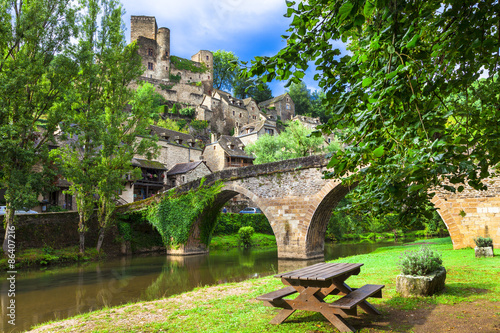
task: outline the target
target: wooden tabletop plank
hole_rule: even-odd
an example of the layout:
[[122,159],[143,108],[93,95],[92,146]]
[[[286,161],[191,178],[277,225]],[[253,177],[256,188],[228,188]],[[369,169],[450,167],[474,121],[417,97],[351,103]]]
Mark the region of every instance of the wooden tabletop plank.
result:
[[326,270],[322,273],[318,275],[315,276],[316,280],[324,281],[325,280],[330,279],[335,277],[355,270],[364,265],[362,264],[348,264],[342,267],[333,267],[328,270]]
[[274,276],[287,279],[310,280],[317,280],[324,281],[331,278],[344,274],[348,272],[356,269],[362,266],[363,264],[335,263],[321,263],[313,265],[307,267],[289,272],[278,274]]
[[319,263],[299,269],[288,272],[277,274],[273,277],[281,278],[287,276],[295,275],[295,273],[300,272],[300,274],[304,273],[308,271],[313,270],[317,267],[318,267],[324,264],[325,263]]
[[350,264],[344,263],[337,263],[339,264],[326,266],[322,270],[318,271],[313,274],[304,277],[309,280],[313,280],[324,279],[321,277],[326,276],[335,276],[344,272],[347,271]]

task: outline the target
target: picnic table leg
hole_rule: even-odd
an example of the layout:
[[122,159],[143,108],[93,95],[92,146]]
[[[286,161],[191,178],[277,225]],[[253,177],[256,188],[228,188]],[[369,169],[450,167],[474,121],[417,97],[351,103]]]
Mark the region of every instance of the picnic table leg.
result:
[[272,324],[280,324],[285,320],[292,314],[296,311],[295,310],[289,309],[283,309],[269,322]]
[[322,315],[327,319],[338,329],[342,332],[356,332],[356,330],[339,315],[327,310],[323,310],[325,311],[321,311]]

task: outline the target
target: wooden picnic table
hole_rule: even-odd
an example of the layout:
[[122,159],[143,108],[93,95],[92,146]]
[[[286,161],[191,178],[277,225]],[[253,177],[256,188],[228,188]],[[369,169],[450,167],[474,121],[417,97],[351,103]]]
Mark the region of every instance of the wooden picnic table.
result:
[[[268,306],[283,308],[271,321],[272,324],[280,324],[297,310],[303,310],[319,312],[341,331],[346,332],[353,332],[357,331],[341,316],[356,315],[358,306],[369,314],[381,314],[378,310],[365,300],[369,297],[381,298],[383,285],[376,285],[368,284],[357,289],[349,287],[344,281],[352,275],[358,275],[363,264],[337,263],[319,263],[311,266],[285,273],[274,275],[278,278],[288,287],[257,297]],[[324,298],[329,295],[338,295],[346,295],[341,298],[330,303],[325,302]],[[294,299],[283,298],[296,293],[300,294]]]

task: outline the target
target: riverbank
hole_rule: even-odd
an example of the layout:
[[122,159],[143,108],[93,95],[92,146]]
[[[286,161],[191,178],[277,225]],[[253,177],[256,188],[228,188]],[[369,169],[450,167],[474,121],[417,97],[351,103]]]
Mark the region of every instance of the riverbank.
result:
[[[373,299],[372,303],[382,310],[383,315],[378,317],[369,316],[361,312],[360,316],[346,319],[355,327],[363,332],[432,332],[452,330],[456,332],[485,331],[491,332],[500,327],[500,283],[498,279],[500,272],[500,250],[495,250],[496,257],[475,259],[473,249],[453,250],[450,238],[426,240],[427,245],[442,253],[444,265],[448,271],[445,293],[427,298],[401,298],[395,292],[395,277],[399,274],[397,263],[400,252],[417,248],[416,244],[382,248],[368,254],[338,259],[333,262],[357,262],[364,263],[360,274],[349,279],[350,286],[360,286],[368,283],[385,284],[382,299]],[[59,332],[63,331],[80,332],[156,332],[167,331],[198,332],[258,332],[262,331],[281,332],[331,332],[333,328],[321,315],[299,310],[283,324],[278,326],[267,324],[276,313],[276,309],[266,307],[254,299],[260,295],[281,288],[281,282],[272,276],[240,282],[200,288],[190,292],[151,302],[143,302],[105,309],[77,316],[69,319],[38,327],[32,332]]]

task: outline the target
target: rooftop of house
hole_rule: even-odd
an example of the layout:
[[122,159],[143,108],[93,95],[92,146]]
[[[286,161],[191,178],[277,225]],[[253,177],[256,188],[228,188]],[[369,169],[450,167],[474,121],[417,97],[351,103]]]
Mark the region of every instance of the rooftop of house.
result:
[[177,164],[172,167],[167,173],[168,176],[180,174],[183,174],[195,169],[202,163],[206,165],[204,161],[195,161],[197,162],[179,163]]
[[165,166],[161,163],[156,161],[152,161],[143,159],[136,158],[132,158],[131,162],[132,166],[144,168],[149,169],[163,170],[167,170]]
[[273,98],[259,103],[258,105],[259,107],[263,107],[268,106],[284,99],[288,94],[289,93],[285,93],[283,94]]
[[150,127],[152,134],[156,134],[160,139],[168,142],[172,144],[181,145],[187,145],[194,148],[201,149],[196,146],[196,142],[193,136],[189,134],[184,133],[175,131],[157,126],[151,124]]
[[219,144],[221,148],[225,151],[225,153],[232,157],[236,157],[249,159],[253,159],[255,158],[247,154],[244,150],[244,145],[242,141],[238,138],[232,136],[222,135],[217,142],[211,143],[207,147],[215,144]]
[[230,94],[221,90],[215,89],[214,90],[214,95],[217,93],[223,101],[224,101],[229,105],[235,106],[246,110],[245,107],[244,101],[235,97],[234,97]]

